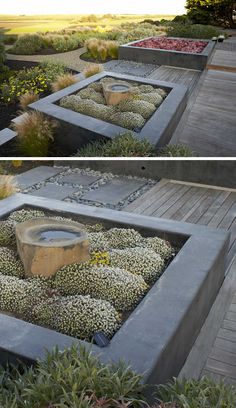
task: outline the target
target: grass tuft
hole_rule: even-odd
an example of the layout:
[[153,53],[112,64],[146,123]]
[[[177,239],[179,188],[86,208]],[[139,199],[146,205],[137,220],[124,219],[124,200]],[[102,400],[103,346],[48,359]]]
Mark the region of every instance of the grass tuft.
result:
[[74,84],[78,82],[78,80],[74,75],[67,73],[66,74],[59,76],[52,84],[52,90],[55,92],[59,91]]
[[2,175],[4,176],[0,176],[0,200],[4,199],[16,193],[17,191],[17,187],[13,176],[7,175]]

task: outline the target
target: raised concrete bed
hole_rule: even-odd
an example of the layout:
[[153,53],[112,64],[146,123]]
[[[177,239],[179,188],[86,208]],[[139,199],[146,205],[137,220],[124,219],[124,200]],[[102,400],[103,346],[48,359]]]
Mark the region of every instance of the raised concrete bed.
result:
[[[127,44],[119,46],[119,59],[124,60],[139,62],[148,64],[163,65],[179,67],[198,70],[204,70],[207,64],[209,58],[213,50],[215,45],[215,41],[205,40],[193,40],[196,41],[206,41],[209,43],[201,53],[193,53],[160,49],[146,48],[134,46],[136,43],[153,38],[154,37],[151,37],[140,40],[131,42]],[[173,39],[178,39],[183,40],[183,38],[170,37]]]
[[[110,360],[117,361],[122,358],[140,373],[144,375],[144,382],[150,384],[163,382],[178,374],[208,314],[224,278],[226,256],[228,247],[229,236],[227,232],[194,225],[110,210],[50,200],[21,194],[17,194],[3,201],[0,205],[0,218],[4,218],[12,211],[25,207],[40,208],[49,213],[53,212],[65,216],[72,217],[77,221],[94,223],[101,222],[108,228],[116,226],[134,228],[144,235],[157,236],[168,239],[172,244],[181,248],[162,276],[114,336],[108,346],[103,348],[83,342],[86,345],[105,362]],[[0,363],[4,363],[8,357],[13,362],[17,359],[31,362],[44,357],[46,348],[50,350],[56,345],[61,349],[74,343],[80,344],[79,340],[42,327],[37,326],[0,313]]]
[[57,120],[60,124],[55,141],[58,146],[69,154],[73,154],[81,147],[91,142],[98,140],[111,139],[121,133],[124,133],[127,129],[68,109],[58,106],[59,102],[64,96],[72,95],[91,84],[105,77],[111,77],[120,80],[124,80],[137,82],[141,84],[147,84],[165,89],[168,93],[168,95],[160,106],[142,128],[140,132],[134,132],[135,136],[140,139],[145,138],[156,147],[160,147],[166,145],[170,140],[175,129],[186,106],[187,100],[188,89],[183,86],[166,82],[158,81],[132,76],[103,72],[64,89],[34,103],[30,105],[30,108],[42,112],[51,118]]

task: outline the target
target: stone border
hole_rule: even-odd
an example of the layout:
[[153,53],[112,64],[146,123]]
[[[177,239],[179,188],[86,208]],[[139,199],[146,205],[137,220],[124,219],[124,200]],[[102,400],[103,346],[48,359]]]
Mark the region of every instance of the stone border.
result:
[[161,219],[134,214],[80,205],[66,204],[56,200],[50,200],[20,194],[16,194],[0,203],[0,218],[4,218],[12,211],[26,207],[31,207],[59,213],[62,215],[78,217],[81,222],[101,222],[107,227],[113,226],[134,227],[145,235],[157,235],[163,238],[170,239],[174,245],[184,245],[159,280],[153,287],[112,339],[108,347],[102,349],[97,346],[86,343],[48,329],[34,325],[0,313],[0,363],[5,362],[8,357],[12,361],[19,359],[29,362],[33,362],[44,357],[46,349],[50,350],[56,345],[61,349],[74,343],[87,345],[94,353],[100,355],[102,362],[124,360],[128,363],[139,373],[144,375],[144,382],[148,384],[162,383],[168,380],[173,376],[177,376],[187,357],[215,299],[224,278],[227,251],[229,242],[229,233],[187,223]]
[[119,47],[119,59],[124,60],[140,62],[148,64],[162,65],[179,67],[198,70],[204,70],[211,55],[215,46],[215,42],[210,40],[202,40],[185,38],[173,37],[167,37],[170,38],[180,40],[205,41],[209,43],[201,53],[189,53],[177,51],[157,49],[146,48],[131,46],[136,43],[156,37],[149,37],[137,41],[133,41]]
[[119,134],[128,131],[125,128],[91,117],[73,111],[56,105],[62,97],[70,95],[107,76],[114,78],[142,83],[162,87],[170,92],[161,105],[147,122],[139,133],[133,132],[138,139],[146,139],[156,147],[161,147],[165,145],[170,141],[172,134],[178,123],[186,107],[187,101],[188,89],[184,86],[167,82],[159,81],[127,75],[118,74],[104,71],[87,79],[81,81],[58,92],[52,94],[30,105],[29,108],[42,112],[53,119],[59,120],[60,128],[54,141],[64,150],[69,154],[73,154],[81,147],[96,140],[112,139]]

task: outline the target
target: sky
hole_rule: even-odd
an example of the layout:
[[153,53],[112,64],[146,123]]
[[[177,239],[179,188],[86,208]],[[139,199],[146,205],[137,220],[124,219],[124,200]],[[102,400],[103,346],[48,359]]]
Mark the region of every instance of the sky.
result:
[[81,1],[75,0],[0,0],[0,14],[15,14],[20,15],[25,14],[29,15],[38,14],[102,14],[106,13],[121,14],[183,14],[185,10],[184,7],[186,0],[146,0],[142,1],[138,0],[85,0]]

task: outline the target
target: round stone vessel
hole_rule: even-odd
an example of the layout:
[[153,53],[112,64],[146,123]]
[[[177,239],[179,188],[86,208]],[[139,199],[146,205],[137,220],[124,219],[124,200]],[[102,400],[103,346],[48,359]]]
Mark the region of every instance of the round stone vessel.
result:
[[106,100],[107,105],[116,105],[123,100],[128,99],[129,99],[132,94],[133,90],[133,87],[127,82],[124,81],[120,82],[114,82],[107,84],[103,84],[103,90],[104,96]]
[[62,266],[74,263],[86,262],[90,258],[89,251],[89,241],[83,225],[76,222],[64,220],[58,220],[44,217],[42,218],[37,218],[20,223],[16,225],[15,229],[18,253],[24,265],[26,276],[37,276],[37,275],[49,277],[54,275]]

